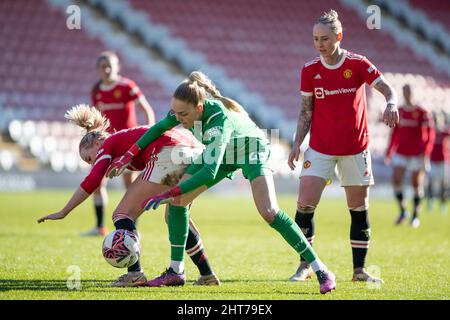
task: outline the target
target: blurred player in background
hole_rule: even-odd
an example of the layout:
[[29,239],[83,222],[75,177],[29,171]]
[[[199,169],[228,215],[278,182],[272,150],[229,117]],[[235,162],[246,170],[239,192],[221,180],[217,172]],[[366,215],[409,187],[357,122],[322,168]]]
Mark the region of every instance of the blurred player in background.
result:
[[[112,133],[124,129],[136,127],[138,125],[135,107],[136,105],[143,111],[148,125],[153,125],[155,121],[154,111],[139,88],[134,81],[119,75],[120,66],[118,57],[115,53],[108,51],[104,51],[97,59],[97,69],[100,79],[94,86],[91,93],[92,101],[92,105],[99,109],[104,116],[109,119],[110,123],[109,132]],[[99,187],[94,193],[94,201],[97,224],[94,228],[82,234],[84,236],[106,235],[108,231],[104,226],[103,218],[105,207],[107,204],[106,180],[103,180]],[[134,177],[132,172],[125,172],[123,176],[124,186],[128,188]]]
[[440,200],[440,209],[441,213],[447,213],[446,195],[446,191],[449,186],[448,180],[449,178],[449,172],[447,172],[447,166],[450,159],[450,128],[446,127],[444,112],[434,113],[435,131],[435,139],[433,148],[430,157],[430,170],[427,178],[427,192],[428,210],[431,211],[433,207],[433,202],[437,195]]
[[[313,37],[314,45],[320,56],[306,63],[302,68],[300,89],[302,98],[295,140],[287,163],[293,171],[296,167],[295,162],[299,160],[300,147],[305,137],[310,129],[310,144],[304,155],[304,160],[300,178],[299,191],[295,221],[312,245],[315,235],[314,213],[328,180],[332,178],[336,167],[342,186],[345,190],[349,212],[351,217],[350,237],[353,259],[353,281],[361,281],[381,283],[382,280],[368,273],[365,268],[365,262],[369,247],[370,229],[368,216],[369,200],[369,186],[374,183],[369,148],[365,87],[366,83],[383,94],[387,102],[383,117],[385,124],[393,128],[398,122],[398,114],[396,93],[386,81],[379,70],[364,56],[350,52],[340,47],[343,36],[343,30],[336,11],[330,10],[319,17],[313,28]],[[298,269],[291,277],[290,281],[304,281],[311,277],[312,269],[307,261],[301,259]]]
[[187,168],[181,182],[167,192],[151,197],[145,205],[145,209],[156,209],[161,202],[173,200],[169,208],[169,237],[171,244],[171,258],[170,267],[160,276],[148,282],[148,286],[181,285],[185,283],[183,250],[186,240],[185,236],[188,225],[187,205],[202,193],[227,177],[231,177],[235,171],[241,169],[244,176],[250,183],[255,205],[262,218],[285,239],[292,248],[309,262],[317,276],[322,295],[336,288],[335,276],[321,261],[293,220],[278,206],[272,173],[269,141],[263,132],[254,123],[240,104],[230,98],[224,97],[207,76],[195,70],[175,90],[172,101],[172,109],[166,117],[150,128],[125,156],[114,161],[108,171],[108,175],[120,173],[139,151],[170,129],[180,124],[193,131],[206,147],[199,162],[195,162]]
[[[135,233],[139,236],[136,229],[135,222],[143,211],[141,204],[150,194],[158,194],[167,190],[177,182],[183,173],[185,168],[192,160],[195,155],[201,154],[203,147],[190,133],[184,130],[174,129],[167,132],[153,142],[137,157],[128,166],[129,170],[143,171],[130,185],[125,194],[113,213],[113,221],[116,229],[125,229]],[[49,220],[63,219],[74,209],[90,196],[100,185],[111,162],[114,158],[123,154],[147,131],[148,127],[140,127],[119,131],[112,134],[108,132],[109,120],[104,117],[95,108],[84,105],[80,105],[73,108],[66,113],[66,118],[88,131],[80,141],[79,150],[81,158],[93,167],[90,172],[84,179],[64,208],[57,212],[38,219],[39,223]],[[207,259],[199,233],[192,220],[189,220],[189,228],[187,232],[187,240],[186,251],[200,271],[200,278],[193,284],[202,285],[219,285],[220,281],[213,272]],[[111,286],[125,287],[146,285],[147,281],[140,264],[140,258],[136,263],[128,268],[128,273],[121,276]],[[178,164],[172,161],[172,153],[176,153]]]
[[407,170],[411,171],[411,184],[414,190],[413,205],[413,212],[411,220],[411,225],[414,229],[420,226],[420,221],[418,217],[420,203],[424,195],[424,182],[425,172],[429,164],[429,159],[433,146],[435,134],[431,115],[428,111],[414,103],[412,91],[410,85],[406,83],[403,87],[404,105],[399,108],[400,122],[394,129],[386,152],[385,163],[393,165],[393,180],[392,180],[395,196],[398,202],[400,210],[400,214],[396,221],[396,225],[400,225],[409,215],[406,209],[404,200],[403,183],[404,175]]

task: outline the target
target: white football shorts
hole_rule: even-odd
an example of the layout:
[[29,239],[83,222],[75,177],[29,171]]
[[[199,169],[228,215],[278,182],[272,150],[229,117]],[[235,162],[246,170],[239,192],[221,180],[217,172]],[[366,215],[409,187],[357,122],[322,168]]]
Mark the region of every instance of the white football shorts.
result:
[[[162,148],[158,154],[152,156],[143,171],[142,178],[144,181],[148,181],[160,184],[168,184],[167,181],[173,180],[171,176],[175,175],[181,178],[185,168],[192,163],[197,157],[201,156],[204,148],[193,148],[185,146],[167,146]],[[172,185],[172,182],[168,185]]]
[[447,177],[446,163],[443,161],[439,162],[435,162],[431,161],[430,165],[431,165],[428,175],[430,178],[435,179],[440,181],[443,180]]
[[414,172],[417,171],[427,169],[425,168],[424,157],[422,156],[406,156],[395,153],[393,154],[391,163],[393,167],[402,167]]
[[305,151],[303,166],[300,174],[300,178],[304,176],[315,176],[320,177],[327,181],[331,179],[337,167],[337,174],[343,187],[348,186],[366,186],[375,184],[372,172],[370,151],[367,149],[356,155],[338,156],[324,154],[316,151],[310,147]]

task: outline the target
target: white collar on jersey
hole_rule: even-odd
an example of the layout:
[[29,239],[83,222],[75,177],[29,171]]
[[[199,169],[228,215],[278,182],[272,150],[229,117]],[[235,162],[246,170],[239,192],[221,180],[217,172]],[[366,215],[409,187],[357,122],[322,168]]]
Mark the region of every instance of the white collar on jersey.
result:
[[341,59],[337,64],[333,65],[327,64],[322,56],[323,55],[320,55],[320,59],[322,64],[325,68],[333,70],[333,69],[337,69],[340,67],[341,67],[345,60],[347,55],[347,50],[343,49],[342,48],[343,55]]
[[121,79],[120,75],[117,79],[110,84],[99,83],[101,84],[99,86],[100,90],[104,91],[108,91],[114,88],[120,80]]

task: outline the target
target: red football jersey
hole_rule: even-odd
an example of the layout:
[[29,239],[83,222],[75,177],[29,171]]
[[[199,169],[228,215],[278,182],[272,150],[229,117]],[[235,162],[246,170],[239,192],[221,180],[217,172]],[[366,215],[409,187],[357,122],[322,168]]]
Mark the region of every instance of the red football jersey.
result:
[[[106,138],[98,152],[94,163],[89,174],[85,178],[80,185],[86,192],[90,194],[98,188],[112,160],[126,153],[132,145],[140,139],[143,134],[147,131],[148,127],[143,126],[119,131]],[[151,157],[158,154],[162,147],[178,145],[194,147],[202,147],[200,143],[189,131],[175,128],[167,131],[143,150],[133,160],[127,168],[134,171],[140,171],[144,169]]]
[[436,133],[434,145],[430,156],[430,160],[434,162],[450,161],[450,129],[448,129],[444,131],[436,130]]
[[316,151],[330,155],[351,155],[360,153],[367,148],[369,142],[366,110],[365,83],[372,85],[376,84],[382,77],[381,73],[366,57],[344,50],[343,58],[335,65],[328,65],[321,56],[316,58],[305,64],[301,72],[301,81],[300,88],[302,96],[314,96],[314,107],[310,132],[310,146]]
[[387,157],[391,157],[392,153],[395,152],[404,156],[417,156],[423,154],[429,156],[433,146],[435,132],[434,134],[433,122],[428,112],[423,108],[416,106],[413,110],[408,110],[402,107],[399,108],[399,116],[400,120],[398,125],[394,127],[386,153]]
[[102,112],[110,121],[111,127],[110,125],[110,133],[124,129],[137,127],[137,120],[135,108],[135,100],[143,95],[139,88],[134,81],[120,76],[118,80],[109,86],[106,86],[100,83],[97,83],[92,90],[92,104]]

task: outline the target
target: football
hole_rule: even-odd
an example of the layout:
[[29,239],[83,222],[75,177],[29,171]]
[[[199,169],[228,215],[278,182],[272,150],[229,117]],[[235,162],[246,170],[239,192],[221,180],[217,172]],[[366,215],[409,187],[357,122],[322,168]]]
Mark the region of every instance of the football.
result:
[[105,259],[108,263],[114,267],[119,268],[125,268],[135,264],[138,260],[140,253],[140,249],[138,237],[132,232],[127,230],[122,229],[118,229],[108,234],[105,238],[103,242],[102,249],[103,255]]

